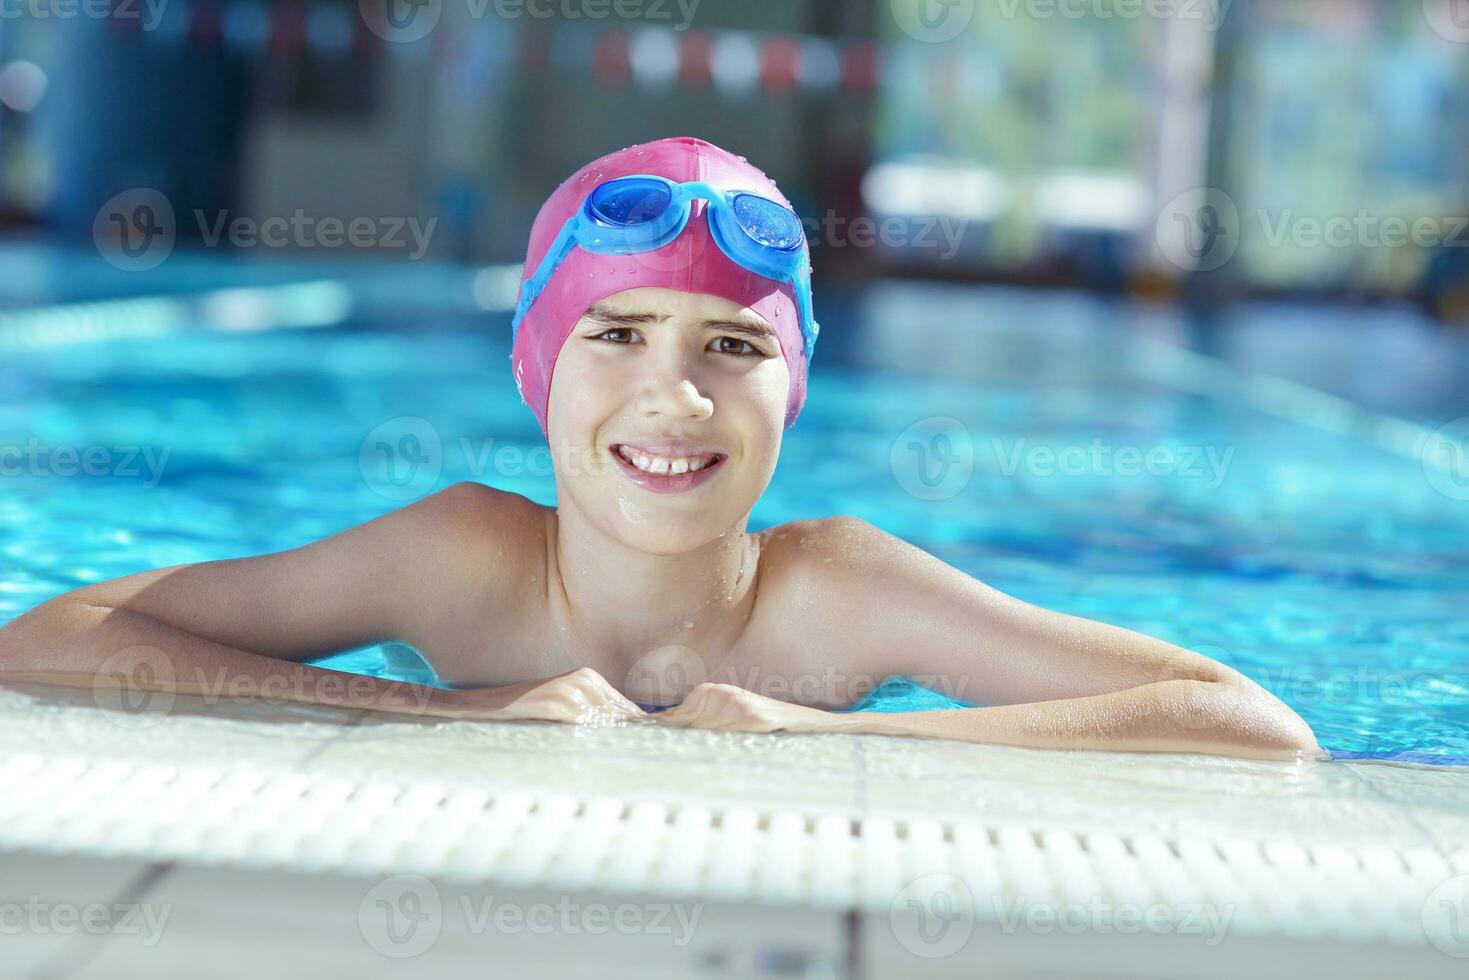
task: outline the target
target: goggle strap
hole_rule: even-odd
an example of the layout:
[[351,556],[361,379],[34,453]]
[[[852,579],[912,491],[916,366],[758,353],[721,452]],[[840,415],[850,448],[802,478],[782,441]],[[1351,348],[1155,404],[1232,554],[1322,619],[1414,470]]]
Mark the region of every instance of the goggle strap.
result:
[[564,226],[541,261],[534,276],[523,284],[522,292],[515,315],[514,325],[517,332],[521,320],[549,283],[551,277],[575,245],[575,235],[578,219],[574,215]]

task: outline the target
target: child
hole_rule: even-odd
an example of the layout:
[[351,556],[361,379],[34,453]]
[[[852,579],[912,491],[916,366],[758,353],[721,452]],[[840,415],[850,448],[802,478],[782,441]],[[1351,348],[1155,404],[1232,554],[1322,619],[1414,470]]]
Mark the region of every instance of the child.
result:
[[[1206,658],[1133,632],[1036,608],[1004,595],[863,521],[845,517],[805,520],[750,535],[747,517],[772,476],[784,432],[801,412],[817,326],[811,315],[808,250],[800,222],[774,184],[752,165],[706,142],[684,137],[635,146],[592,162],[560,186],[542,208],[532,231],[511,356],[516,383],[552,446],[558,505],[554,510],[480,484],[462,483],[343,533],[287,552],[150,571],[90,586],[47,602],[0,630],[0,666],[94,685],[125,682],[196,692],[221,675],[273,697],[455,718],[567,721],[645,716],[633,699],[672,707],[646,717],[655,723],[720,730],[902,734],[1035,747],[1204,752],[1282,759],[1321,753],[1305,722],[1252,681]],[[453,689],[443,690],[319,670],[304,660],[391,639],[415,647]],[[987,707],[900,713],[841,713],[879,678],[897,675],[936,677],[958,697]]]

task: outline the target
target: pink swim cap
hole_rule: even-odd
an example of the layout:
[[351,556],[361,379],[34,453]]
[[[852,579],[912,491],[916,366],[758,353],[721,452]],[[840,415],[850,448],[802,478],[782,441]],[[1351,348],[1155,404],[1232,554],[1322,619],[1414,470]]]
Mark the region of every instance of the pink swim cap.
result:
[[[791,377],[784,424],[789,428],[803,407],[806,394],[806,356],[794,287],[750,271],[727,257],[715,243],[705,218],[706,201],[695,200],[687,227],[674,242],[652,252],[629,255],[598,255],[574,247],[524,317],[513,343],[511,359],[519,394],[547,434],[548,402],[555,362],[564,343],[583,314],[598,301],[628,288],[654,286],[719,296],[756,311],[774,327]],[[591,162],[561,184],[540,209],[531,233],[521,284],[532,277],[563,228],[595,187],[612,178],[641,174],[662,176],[677,182],[702,181],[721,189],[749,191],[791,207],[789,202],[764,173],[743,159],[703,140],[681,136],[633,146]]]

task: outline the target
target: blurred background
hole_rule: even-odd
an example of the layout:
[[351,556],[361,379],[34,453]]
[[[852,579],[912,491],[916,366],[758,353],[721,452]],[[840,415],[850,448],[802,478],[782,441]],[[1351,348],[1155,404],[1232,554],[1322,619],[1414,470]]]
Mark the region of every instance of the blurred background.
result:
[[[364,233],[334,246],[328,230],[278,236],[285,244],[251,248],[251,258],[361,251],[383,259],[519,262],[534,211],[554,182],[608,149],[666,135],[695,134],[747,154],[780,181],[814,231],[818,283],[882,273],[1224,299],[1291,294],[1356,303],[1405,300],[1447,323],[1469,321],[1469,232],[1451,217],[1469,214],[1469,9],[1462,0],[672,0],[380,0],[266,3],[259,0],[5,0],[0,27],[0,225],[14,238],[139,250],[157,236],[182,248],[241,248],[241,236],[209,236],[220,219],[364,219]],[[387,225],[413,217],[433,227],[421,243],[395,244]],[[173,214],[140,212],[142,188],[162,194]],[[504,301],[482,282],[485,303]],[[1222,198],[1192,201],[1205,188]]]

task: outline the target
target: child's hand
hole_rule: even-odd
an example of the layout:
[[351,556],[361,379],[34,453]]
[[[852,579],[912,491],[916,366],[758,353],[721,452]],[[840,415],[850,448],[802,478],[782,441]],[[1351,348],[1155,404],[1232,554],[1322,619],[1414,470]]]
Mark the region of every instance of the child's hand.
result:
[[822,732],[839,731],[845,728],[843,716],[770,698],[732,685],[713,683],[704,683],[695,688],[681,704],[652,716],[655,721],[673,726],[714,730],[766,733],[779,732]]
[[594,669],[584,667],[555,677],[507,687],[452,691],[438,714],[463,720],[537,720],[579,724],[586,724],[645,716],[644,712],[620,693]]

